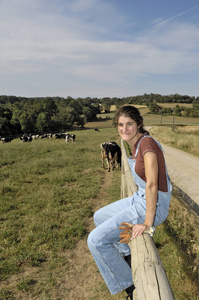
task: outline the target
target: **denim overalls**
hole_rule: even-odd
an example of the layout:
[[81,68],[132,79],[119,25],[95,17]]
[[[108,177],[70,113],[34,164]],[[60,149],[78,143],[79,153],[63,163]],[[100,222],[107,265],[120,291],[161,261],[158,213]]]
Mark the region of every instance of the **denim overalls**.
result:
[[[120,228],[118,228],[122,222],[129,222],[133,224],[137,224],[144,223],[145,219],[146,211],[145,188],[146,184],[135,172],[135,160],[129,158],[128,160],[134,180],[138,187],[137,192],[132,196],[119,200],[104,207],[95,212],[94,216],[94,220],[96,227],[88,236],[88,246],[99,269],[104,280],[112,295],[116,294],[129,287],[133,284],[132,274],[131,269],[123,258],[125,256],[130,255],[130,249],[128,245],[119,243]],[[153,225],[157,226],[164,222],[168,214],[172,188],[168,174],[167,175],[167,180],[168,192],[164,192],[158,191],[157,207]],[[140,140],[137,146],[136,153],[136,157],[138,152]],[[161,149],[162,149],[159,143],[155,140]]]

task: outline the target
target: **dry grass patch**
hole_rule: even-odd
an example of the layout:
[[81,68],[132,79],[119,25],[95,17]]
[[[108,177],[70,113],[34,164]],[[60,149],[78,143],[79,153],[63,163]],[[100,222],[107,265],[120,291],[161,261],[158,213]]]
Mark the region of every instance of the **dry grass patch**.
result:
[[178,126],[178,128],[177,128],[180,133],[185,133],[197,135],[199,136],[199,125],[194,125],[196,126],[190,125],[186,126]]
[[193,106],[193,104],[191,103],[157,103],[159,106],[168,108],[169,107],[173,108],[174,107],[177,105],[186,107],[187,108],[192,108]]
[[187,271],[192,276],[197,280],[199,280],[199,222],[198,215],[192,211],[188,205],[187,205],[179,194],[174,186],[173,192],[173,196],[169,215],[166,221],[166,226],[171,235],[176,239],[177,239],[179,244],[184,251],[186,257],[188,261],[189,267]]
[[198,130],[199,126],[176,126],[174,132],[171,127],[157,126],[153,126],[150,130],[151,135],[155,137],[159,142],[167,144],[174,147],[193,154],[194,155],[199,156],[199,132]]
[[[96,128],[101,129],[106,128],[110,128],[114,127],[113,124],[112,120],[105,120],[103,121],[89,122],[85,124],[85,128]],[[97,135],[97,132],[96,133]]]

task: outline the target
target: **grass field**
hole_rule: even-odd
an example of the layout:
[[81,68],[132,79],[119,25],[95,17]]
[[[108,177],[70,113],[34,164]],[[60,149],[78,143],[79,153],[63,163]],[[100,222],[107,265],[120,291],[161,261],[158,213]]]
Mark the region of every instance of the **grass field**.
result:
[[[185,104],[181,103],[157,103],[159,106],[164,107],[170,107],[172,108],[176,106],[176,105],[183,106],[188,108],[192,108],[193,104],[192,106],[192,103],[183,103]],[[145,105],[140,105],[134,104],[136,105],[132,105],[138,108],[139,109],[143,108],[147,108],[147,106]],[[114,112],[116,109],[116,105],[111,105],[111,112]]]
[[[11,287],[6,284],[5,289],[1,287],[1,295],[11,294],[21,290],[44,299],[51,299],[49,293],[56,289],[59,281],[67,269],[67,262],[64,258],[64,251],[71,251],[78,240],[86,235],[86,219],[92,215],[91,199],[96,197],[102,180],[103,174],[101,167],[101,161],[99,143],[107,139],[115,139],[117,130],[112,130],[100,136],[93,131],[86,131],[76,132],[77,144],[66,144],[64,140],[35,140],[30,143],[20,143],[18,139],[6,144],[0,144],[0,188],[1,194],[0,217],[1,223],[0,238],[1,242],[0,251],[0,278],[2,283],[11,276],[19,273],[19,277],[15,285]],[[29,276],[22,276],[26,269],[30,270]],[[39,273],[36,277],[32,274],[38,267]]]
[[[144,122],[145,126],[162,125],[169,125],[173,126],[173,116],[162,116],[162,119],[160,115],[144,115]],[[175,126],[184,125],[199,125],[199,118],[183,117],[176,117],[175,115],[174,120],[174,128]]]
[[[64,282],[65,274],[71,270],[66,254],[74,251],[79,240],[86,240],[88,232],[88,222],[96,208],[95,200],[103,184],[104,172],[101,166],[100,143],[107,141],[118,141],[117,129],[106,127],[97,132],[90,130],[75,131],[77,144],[66,144],[64,140],[34,140],[30,143],[20,143],[18,138],[7,144],[0,144],[0,267],[0,299],[51,299],[55,300],[67,298],[68,291]],[[156,234],[156,243],[176,296],[176,300],[196,300],[198,294],[197,287],[190,274],[192,258],[191,254],[187,256],[173,239],[173,235],[168,233],[171,224],[166,227],[162,225]],[[107,204],[120,197],[120,171],[114,173],[114,181],[108,191]],[[104,284],[96,282],[93,297],[88,299],[112,299]],[[184,222],[183,218],[184,210],[180,214],[179,222]],[[173,207],[179,212],[178,203]],[[92,273],[88,279],[92,282]],[[114,296],[113,299],[120,299],[119,296]],[[185,234],[190,234],[187,228]],[[174,239],[178,239],[177,232]],[[104,298],[99,298],[102,293]],[[167,221],[173,223],[172,219]]]
[[164,107],[171,107],[172,108],[176,106],[176,105],[183,106],[187,108],[192,108],[193,104],[192,106],[192,103],[157,103],[159,106]]

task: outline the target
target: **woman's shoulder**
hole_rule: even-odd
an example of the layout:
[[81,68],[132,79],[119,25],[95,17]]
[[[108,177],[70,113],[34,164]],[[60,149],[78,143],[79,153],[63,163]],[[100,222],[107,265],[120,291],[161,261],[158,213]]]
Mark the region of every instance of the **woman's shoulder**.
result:
[[140,142],[140,147],[143,151],[148,150],[156,150],[156,151],[160,149],[161,149],[160,143],[155,139],[151,136],[149,135],[145,135],[147,136],[144,136]]
[[144,144],[146,143],[149,144],[147,143],[152,144],[156,144],[159,142],[150,135],[144,135],[142,139],[140,140],[140,144]]

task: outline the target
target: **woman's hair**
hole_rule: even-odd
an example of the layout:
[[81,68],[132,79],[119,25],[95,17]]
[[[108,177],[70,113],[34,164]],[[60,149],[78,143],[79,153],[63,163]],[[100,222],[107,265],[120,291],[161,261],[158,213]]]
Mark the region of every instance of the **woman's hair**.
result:
[[148,131],[143,128],[144,124],[143,123],[143,118],[140,114],[139,110],[135,107],[130,105],[125,105],[120,107],[119,107],[116,112],[115,117],[115,123],[116,127],[118,125],[118,121],[121,115],[122,116],[129,117],[135,121],[140,127],[139,128],[139,132],[141,133],[145,133],[149,134]]

